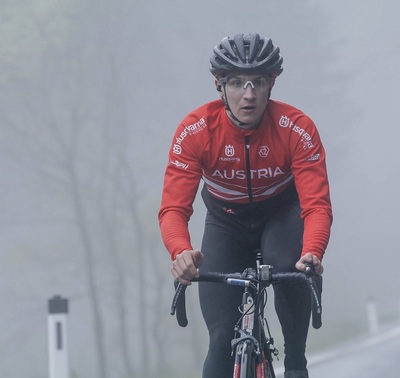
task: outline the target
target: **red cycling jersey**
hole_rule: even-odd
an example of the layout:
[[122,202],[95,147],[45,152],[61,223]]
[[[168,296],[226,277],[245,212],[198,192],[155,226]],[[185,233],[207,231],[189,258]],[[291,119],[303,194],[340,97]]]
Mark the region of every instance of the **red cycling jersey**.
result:
[[193,205],[201,178],[212,196],[227,203],[236,203],[243,204],[265,200],[280,193],[294,182],[298,193],[304,222],[303,249],[302,253],[311,252],[322,258],[329,239],[332,216],[324,149],[317,130],[311,119],[295,107],[270,99],[258,129],[243,130],[232,123],[221,100],[215,100],[200,107],[186,116],[176,130],[169,154],[169,162],[166,169],[159,219],[163,241],[172,258],[186,249],[192,249],[188,228],[188,223],[193,211]]

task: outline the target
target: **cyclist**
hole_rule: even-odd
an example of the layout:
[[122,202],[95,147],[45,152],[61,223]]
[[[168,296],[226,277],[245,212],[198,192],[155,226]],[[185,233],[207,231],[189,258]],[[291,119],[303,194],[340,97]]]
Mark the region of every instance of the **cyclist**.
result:
[[[280,51],[271,40],[254,33],[226,37],[214,48],[210,66],[220,98],[201,106],[186,116],[175,131],[165,175],[159,219],[163,241],[173,260],[171,272],[175,278],[187,286],[196,275],[201,264],[204,271],[239,272],[254,264],[255,257],[252,251],[258,248],[262,251],[264,263],[274,265],[274,271],[305,270],[305,262],[312,262],[317,273],[322,275],[321,261],[329,239],[332,216],[324,149],[315,125],[309,117],[293,106],[270,99],[275,80],[283,71]],[[203,369],[203,378],[223,378],[232,376],[233,364],[230,342],[233,336],[233,328],[239,317],[238,305],[241,300],[242,289],[229,286],[200,283],[199,294],[202,313],[209,331],[210,343]],[[276,312],[280,321],[285,343],[285,378],[303,378],[308,376],[305,352],[310,316],[310,295],[305,285],[289,284],[274,287]],[[201,251],[192,246],[187,224],[193,212],[193,204],[201,179],[205,182],[201,192],[207,211]]]

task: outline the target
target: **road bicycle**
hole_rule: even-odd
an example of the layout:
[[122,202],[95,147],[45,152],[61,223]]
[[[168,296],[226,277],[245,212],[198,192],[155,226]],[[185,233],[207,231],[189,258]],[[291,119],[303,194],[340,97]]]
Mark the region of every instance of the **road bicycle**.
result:
[[[279,353],[275,346],[264,312],[267,302],[267,286],[297,281],[305,281],[310,289],[312,308],[312,324],[315,329],[321,328],[322,323],[321,319],[322,313],[321,299],[322,277],[314,273],[313,267],[308,263],[305,272],[296,272],[274,273],[272,265],[261,265],[261,253],[257,251],[256,268],[248,268],[242,273],[199,272],[199,277],[192,280],[194,282],[211,282],[243,286],[244,290],[240,307],[241,315],[234,328],[234,336],[231,342],[232,352],[235,357],[233,378],[276,378],[273,366],[273,360]],[[175,282],[175,292],[170,311],[171,315],[176,315],[178,323],[181,327],[186,327],[188,323],[185,302],[185,292],[187,286],[180,283]]]

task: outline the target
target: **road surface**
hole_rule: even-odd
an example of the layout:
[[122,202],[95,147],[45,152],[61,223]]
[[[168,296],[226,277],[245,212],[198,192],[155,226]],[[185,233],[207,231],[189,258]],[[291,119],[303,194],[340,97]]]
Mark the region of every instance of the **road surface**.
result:
[[[380,333],[373,337],[351,344],[347,344],[328,352],[308,357],[308,366],[310,378],[400,378],[400,325]],[[277,369],[277,378],[283,378],[283,373],[282,369]]]

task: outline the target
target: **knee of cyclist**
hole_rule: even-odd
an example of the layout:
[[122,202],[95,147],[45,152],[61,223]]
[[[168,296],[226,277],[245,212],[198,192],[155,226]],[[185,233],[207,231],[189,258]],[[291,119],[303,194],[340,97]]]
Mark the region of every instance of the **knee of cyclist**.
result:
[[[210,334],[210,349],[214,349],[219,352],[222,350],[231,350],[231,341],[234,336],[233,329],[234,328],[227,329],[222,327],[218,327],[213,330]],[[226,352],[221,352],[224,353]]]

